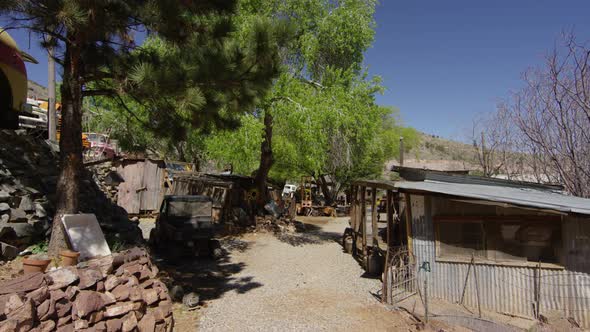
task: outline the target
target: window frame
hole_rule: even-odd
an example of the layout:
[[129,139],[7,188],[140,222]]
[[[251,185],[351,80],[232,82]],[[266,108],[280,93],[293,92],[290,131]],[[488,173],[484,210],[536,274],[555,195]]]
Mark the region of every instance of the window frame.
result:
[[[475,264],[482,265],[486,265],[516,267],[539,267],[539,262],[514,260],[508,259],[500,260],[488,258],[488,250],[497,250],[494,248],[490,248],[486,231],[486,224],[491,222],[511,224],[542,223],[557,223],[560,231],[560,248],[563,248],[563,230],[564,230],[562,217],[558,215],[538,215],[480,216],[444,215],[433,216],[433,222],[435,242],[435,261],[439,262],[460,263],[465,263],[469,264],[471,261],[471,256],[449,256],[441,255],[441,245],[439,228],[442,223],[477,223],[481,225],[483,231],[482,238],[484,242],[483,244],[486,258],[475,255]],[[561,255],[558,255],[556,263],[550,262],[540,262],[542,268],[563,270],[565,268]]]

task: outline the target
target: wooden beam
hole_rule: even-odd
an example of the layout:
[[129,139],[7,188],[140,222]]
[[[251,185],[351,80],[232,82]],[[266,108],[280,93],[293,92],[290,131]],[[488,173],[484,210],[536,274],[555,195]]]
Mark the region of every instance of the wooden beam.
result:
[[371,213],[372,211],[371,220],[372,232],[373,246],[378,248],[379,247],[378,236],[378,231],[377,212],[378,214],[377,207],[377,199],[376,197],[377,193],[376,188],[372,188],[371,194],[372,196],[372,203],[371,201],[372,208]]

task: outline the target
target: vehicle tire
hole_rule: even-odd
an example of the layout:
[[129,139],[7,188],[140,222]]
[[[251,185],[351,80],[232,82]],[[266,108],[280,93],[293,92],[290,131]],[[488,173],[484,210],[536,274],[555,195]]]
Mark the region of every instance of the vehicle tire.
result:
[[156,230],[155,228],[150,231],[150,235],[148,241],[148,243],[151,247],[156,248],[157,248],[158,244],[156,232]]

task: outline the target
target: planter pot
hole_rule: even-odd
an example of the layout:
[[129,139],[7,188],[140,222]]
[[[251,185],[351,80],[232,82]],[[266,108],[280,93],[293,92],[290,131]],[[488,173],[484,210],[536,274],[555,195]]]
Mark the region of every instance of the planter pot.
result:
[[61,266],[73,266],[77,264],[80,253],[75,251],[69,250],[64,250],[60,252],[60,256]]
[[23,270],[25,274],[29,273],[44,272],[49,264],[51,260],[49,259],[38,259],[27,257],[23,259]]

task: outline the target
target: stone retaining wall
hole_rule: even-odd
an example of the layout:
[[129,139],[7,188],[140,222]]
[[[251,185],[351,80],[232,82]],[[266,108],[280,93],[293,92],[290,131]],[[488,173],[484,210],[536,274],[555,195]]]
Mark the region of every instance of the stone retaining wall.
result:
[[165,284],[155,277],[159,270],[152,263],[146,251],[139,248],[134,248],[127,251],[104,258],[84,262],[75,267],[64,267],[44,273],[28,274],[15,279],[0,282],[0,332],[9,331],[116,331],[165,332],[172,331],[174,323],[172,312],[172,302]]

